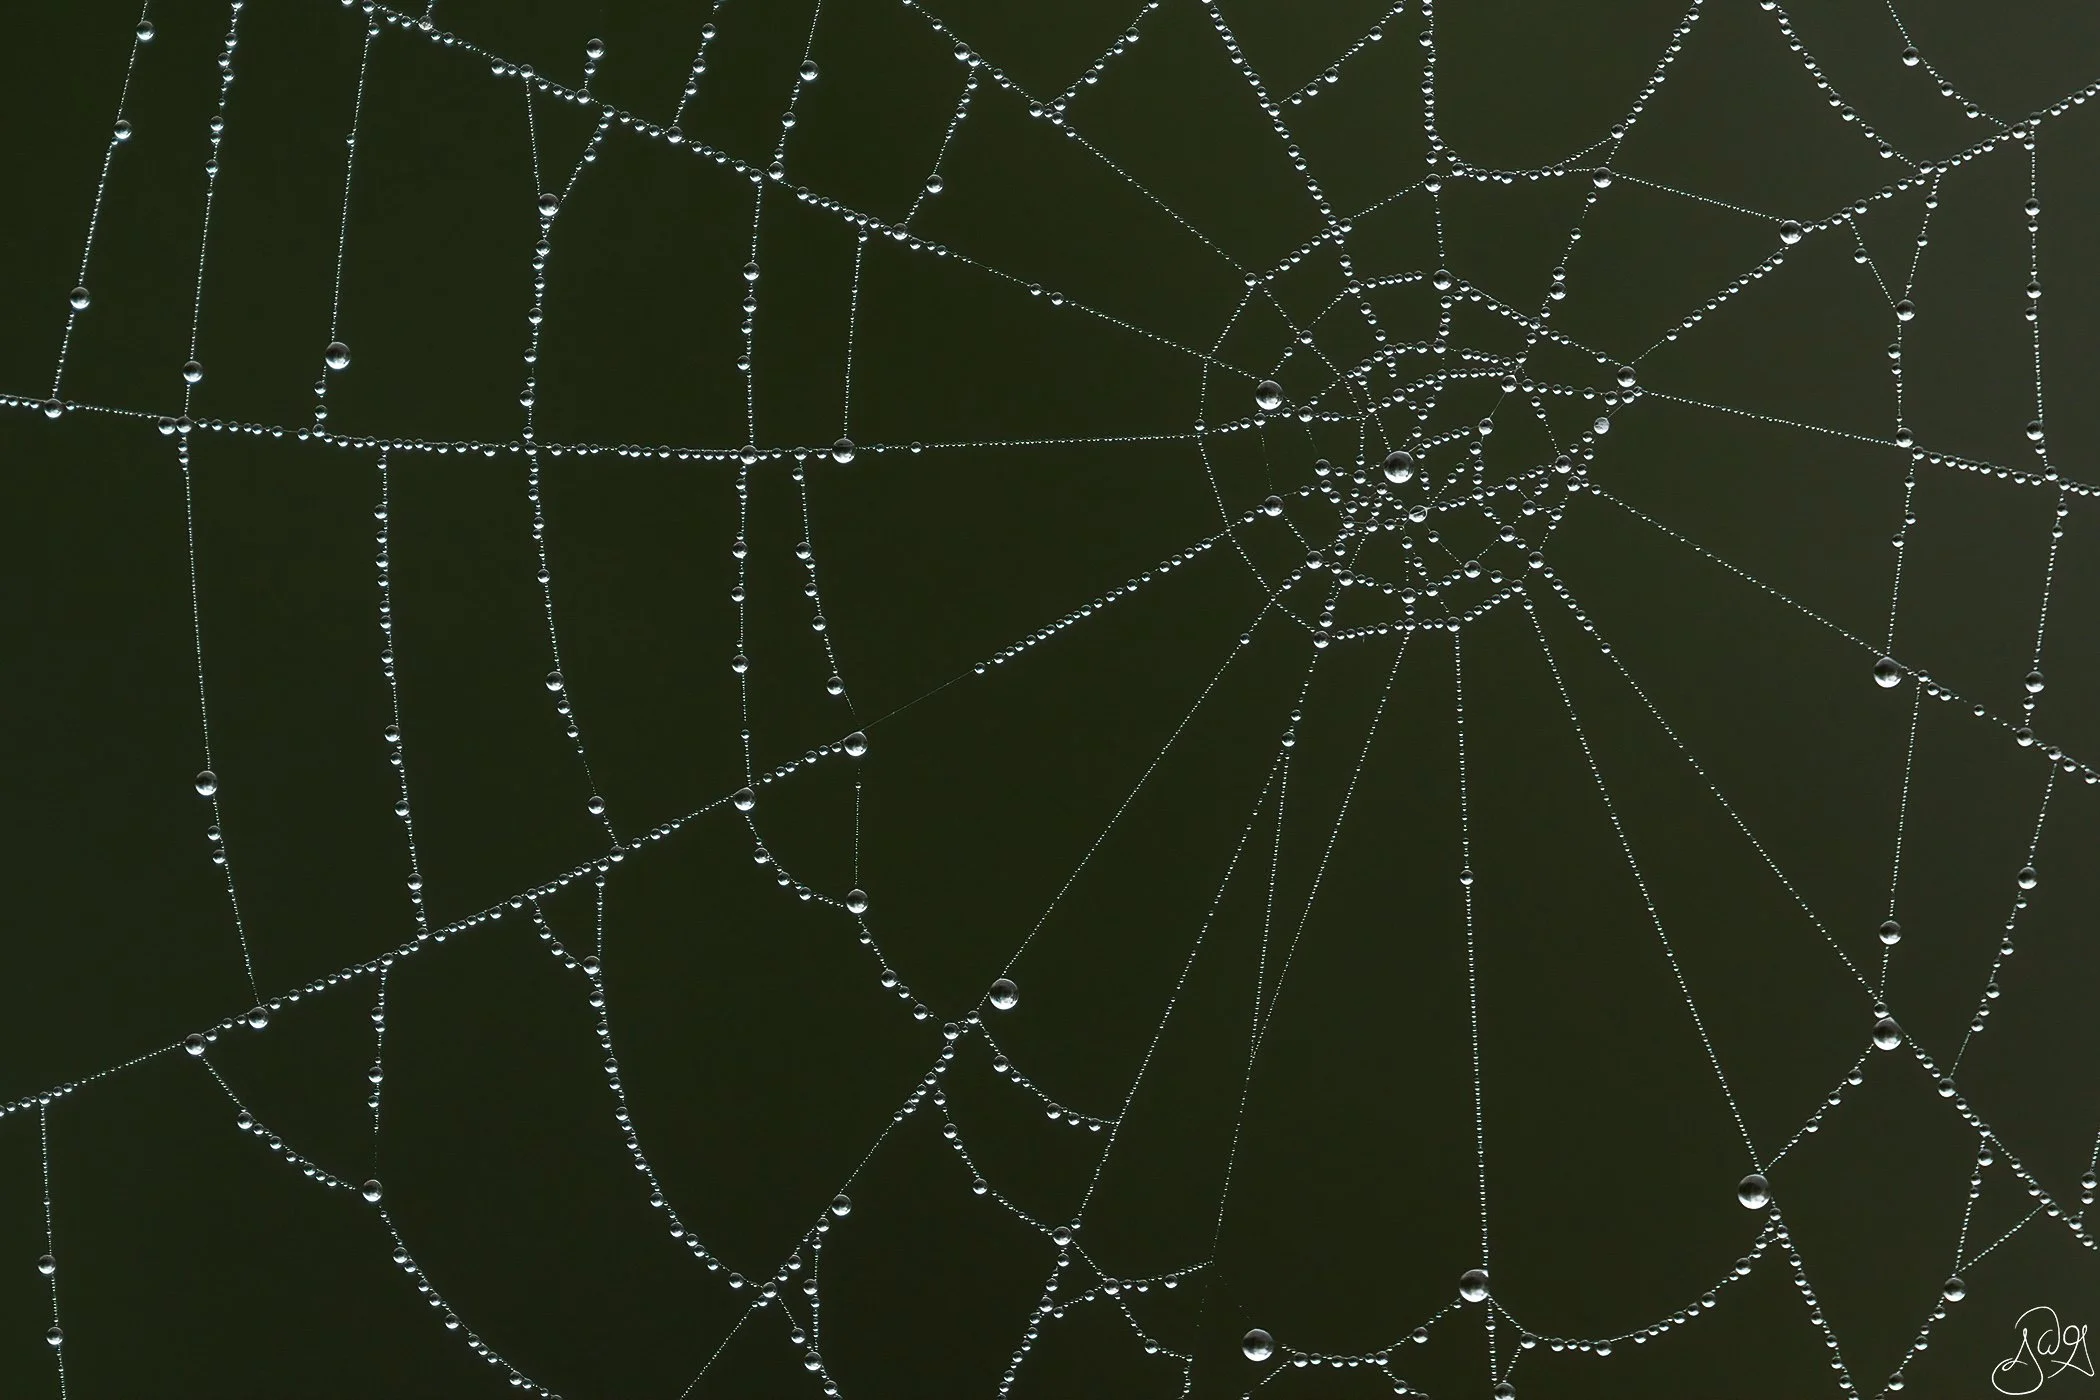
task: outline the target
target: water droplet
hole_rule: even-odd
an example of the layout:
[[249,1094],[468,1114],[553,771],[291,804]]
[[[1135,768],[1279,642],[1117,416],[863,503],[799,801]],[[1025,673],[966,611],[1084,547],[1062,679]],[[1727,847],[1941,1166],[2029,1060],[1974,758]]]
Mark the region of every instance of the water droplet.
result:
[[1964,1280],[1957,1275],[1949,1278],[1943,1286],[1942,1295],[1947,1302],[1959,1302],[1966,1296],[1966,1286]]
[[[1515,1400],[1516,1390],[1513,1384],[1507,1381],[1497,1382],[1492,1391],[1494,1400]],[[1598,1354],[1603,1354],[1607,1348],[1601,1345],[1597,1348]]]
[[1282,515],[1284,508],[1284,501],[1280,497],[1272,495],[1265,500],[1262,507],[1264,514],[1271,517],[1276,517]]
[[113,131],[115,139],[120,142],[128,141],[131,137],[133,130],[132,124],[128,120],[120,119],[115,124]]
[[929,176],[925,183],[925,189],[929,195],[938,195],[942,193],[945,187],[944,179],[936,173]]
[[60,417],[65,409],[63,404],[58,398],[52,398],[44,401],[41,406],[44,414],[48,419],[56,419]]
[[37,1262],[37,1269],[40,1274],[47,1277],[55,1274],[57,1265],[54,1256],[47,1254],[40,1256]]
[[49,1346],[56,1347],[61,1345],[64,1339],[64,1333],[61,1327],[55,1324],[46,1331],[45,1338]]
[[1605,169],[1600,168],[1592,171],[1591,180],[1594,188],[1601,190],[1609,187],[1612,182],[1611,172]]
[[186,383],[194,385],[200,382],[203,376],[203,368],[200,362],[192,360],[184,364],[181,371],[181,376]]
[[1888,656],[1883,656],[1875,662],[1872,673],[1875,683],[1882,688],[1892,688],[1900,683],[1902,676],[1902,666]]
[[367,1179],[363,1184],[360,1191],[363,1199],[370,1203],[377,1203],[381,1198],[383,1191],[380,1181],[376,1179]]
[[750,812],[755,806],[755,792],[747,787],[738,790],[732,797],[732,804],[738,812]]
[[1383,464],[1383,472],[1387,480],[1396,485],[1405,483],[1412,479],[1414,472],[1414,460],[1410,454],[1403,450],[1396,450],[1388,455]]
[[89,306],[91,298],[88,289],[84,286],[77,286],[71,293],[69,297],[69,304],[76,310],[84,310]]
[[212,771],[207,769],[199,772],[194,779],[195,790],[199,795],[207,798],[215,795],[218,790],[219,784],[216,774]]
[[558,670],[548,672],[545,681],[545,687],[551,693],[559,693],[564,689],[565,683],[563,674]]
[[835,675],[827,678],[825,685],[826,692],[835,697],[843,695],[845,688],[842,678]]
[[142,42],[151,42],[155,35],[155,26],[149,21],[141,20],[138,25],[136,31],[138,39]]
[[992,1007],[1002,1011],[1012,1010],[1018,1003],[1018,987],[1012,980],[1003,977],[996,980],[990,987],[989,998]]
[[1780,239],[1783,245],[1791,246],[1799,243],[1803,236],[1803,228],[1797,221],[1787,220],[1782,223],[1780,229]]
[[856,731],[846,736],[843,742],[844,751],[850,756],[857,757],[864,756],[868,748],[868,737],[864,732]]
[[845,898],[845,907],[852,913],[857,915],[865,912],[869,906],[869,898],[863,890],[854,889],[849,891]]
[[760,277],[760,265],[755,261],[747,262],[743,269],[743,276],[747,283],[754,283]]
[[1248,1331],[1242,1339],[1242,1352],[1250,1361],[1261,1362],[1270,1358],[1274,1352],[1273,1338],[1267,1331],[1257,1328]]
[[261,1030],[267,1027],[270,1017],[268,1009],[259,1005],[249,1011],[245,1019],[252,1029]]
[[601,796],[594,795],[587,800],[587,810],[591,816],[600,816],[606,811],[606,804]]
[[856,451],[855,444],[848,438],[842,437],[833,445],[832,452],[833,461],[840,464],[850,464],[854,459]]
[[1265,412],[1271,412],[1280,408],[1283,402],[1283,391],[1279,383],[1272,380],[1262,380],[1256,385],[1255,398],[1257,407]]
[[2024,677],[2023,684],[2024,688],[2028,694],[2040,694],[2045,687],[2045,677],[2038,669],[2030,672]]
[[1885,1016],[1876,1021],[1872,1034],[1873,1042],[1877,1048],[1886,1051],[1895,1049],[1901,1044],[1903,1036],[1898,1023],[1891,1017]]
[[2025,428],[2025,434],[2029,441],[2039,443],[2044,437],[2044,427],[2040,419],[2029,421]]
[[2033,890],[2038,884],[2038,873],[2034,867],[2027,866],[2020,869],[2016,877],[2016,885],[2022,890]]
[[194,1057],[202,1057],[205,1052],[207,1043],[205,1037],[200,1033],[191,1033],[184,1039],[184,1047],[187,1053]]
[[1907,322],[1913,319],[1915,312],[1914,303],[1907,298],[1896,301],[1894,308],[1897,318],[1901,322]]
[[850,1214],[852,1207],[852,1202],[848,1196],[842,1193],[835,1197],[830,1207],[831,1212],[834,1216],[842,1218]]
[[1907,47],[1902,50],[1900,57],[1902,63],[1906,66],[1915,67],[1920,61],[1919,51],[1914,47]]
[[350,349],[344,342],[336,341],[328,345],[324,353],[324,362],[330,370],[339,371],[346,369],[350,362]]
[[818,67],[813,61],[805,59],[802,63],[799,70],[800,77],[803,82],[812,82],[816,80],[819,72]]
[[1755,1210],[1763,1209],[1770,1201],[1769,1183],[1762,1174],[1752,1173],[1741,1180],[1738,1187],[1738,1199],[1745,1208]]
[[1476,1268],[1467,1271],[1461,1276],[1459,1290],[1461,1298],[1468,1302],[1480,1302],[1487,1298],[1489,1291],[1489,1276],[1485,1270]]
[[557,211],[559,206],[559,199],[554,193],[545,193],[538,198],[538,209],[542,219],[551,219]]
[[1899,942],[1901,937],[1901,925],[1892,918],[1884,921],[1879,927],[1878,934],[1880,941],[1886,945],[1893,946]]

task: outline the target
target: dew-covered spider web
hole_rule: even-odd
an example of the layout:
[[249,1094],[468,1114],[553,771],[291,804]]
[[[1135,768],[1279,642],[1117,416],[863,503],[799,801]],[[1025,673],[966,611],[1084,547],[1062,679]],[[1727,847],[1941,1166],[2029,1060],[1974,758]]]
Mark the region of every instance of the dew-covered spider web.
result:
[[0,421],[11,519],[7,648],[17,790],[0,1159],[0,1393],[10,1395],[1313,1396],[1965,1395],[2094,1385],[2075,1339],[2093,1309],[2100,801],[2099,17],[2078,3],[1834,5],[1242,0],[839,0],[36,3],[9,15]]

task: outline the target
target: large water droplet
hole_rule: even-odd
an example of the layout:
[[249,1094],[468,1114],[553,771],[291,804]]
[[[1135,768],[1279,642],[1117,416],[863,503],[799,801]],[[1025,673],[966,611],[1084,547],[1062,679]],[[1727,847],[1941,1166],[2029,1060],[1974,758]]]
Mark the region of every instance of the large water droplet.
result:
[[1958,1276],[1951,1276],[1943,1286],[1942,1295],[1947,1302],[1959,1302],[1966,1296],[1966,1286],[1964,1280]]
[[1263,1329],[1256,1328],[1248,1331],[1242,1339],[1242,1352],[1250,1361],[1261,1362],[1270,1358],[1274,1353],[1274,1345],[1272,1336]]
[[1018,1003],[1018,987],[1012,980],[1003,977],[996,980],[991,986],[989,992],[990,1005],[1001,1011],[1012,1010]]
[[732,804],[738,812],[750,812],[755,806],[755,794],[753,790],[747,787],[738,790],[732,797]]
[[2024,677],[2023,684],[2024,688],[2028,694],[2039,694],[2045,689],[2045,678],[2042,672],[2037,669],[2030,672]]
[[1892,946],[1899,942],[1901,937],[1901,925],[1894,919],[1887,919],[1879,927],[1878,934],[1881,941],[1886,945]]
[[845,899],[845,907],[852,913],[857,915],[865,912],[869,906],[869,898],[863,890],[853,889],[848,892]]
[[545,678],[546,689],[551,693],[559,693],[565,688],[565,679],[559,670],[549,672]]
[[1876,1021],[1872,1034],[1873,1042],[1877,1048],[1886,1051],[1896,1049],[1902,1042],[1902,1033],[1898,1024],[1893,1018],[1885,1016]]
[[360,1192],[364,1200],[370,1203],[377,1203],[381,1198],[383,1191],[380,1181],[376,1179],[367,1179],[363,1184]]
[[1489,1276],[1485,1270],[1476,1268],[1467,1271],[1461,1275],[1459,1291],[1461,1298],[1468,1302],[1480,1302],[1487,1298],[1489,1291]]
[[1280,408],[1283,402],[1283,390],[1277,382],[1272,380],[1261,380],[1256,387],[1255,400],[1258,408],[1265,412],[1271,412]]
[[835,1197],[830,1207],[831,1211],[834,1216],[843,1218],[851,1213],[852,1203],[848,1196],[842,1193]]
[[194,780],[195,789],[200,796],[209,797],[215,795],[219,786],[217,775],[209,769],[198,772]]
[[2033,866],[2024,866],[2018,872],[2016,878],[2016,884],[2022,891],[2035,889],[2038,884],[2038,872]]
[[1797,221],[1787,220],[1780,225],[1780,238],[1783,245],[1791,246],[1799,243],[1803,236],[1803,228]]
[[1891,657],[1882,656],[1875,662],[1872,673],[1875,683],[1882,688],[1892,688],[1900,683],[1902,676],[1902,666]]
[[328,345],[324,353],[324,362],[330,370],[339,371],[347,369],[350,362],[350,349],[344,342],[336,341]]
[[57,1265],[54,1256],[47,1254],[40,1256],[37,1262],[37,1269],[40,1274],[47,1277],[55,1274]]
[[856,731],[846,736],[843,742],[844,751],[850,756],[857,757],[864,756],[868,748],[868,737],[864,732]]
[[842,437],[833,445],[832,452],[833,460],[840,464],[849,464],[854,460],[856,452],[855,444],[848,438]]
[[181,376],[186,383],[194,385],[200,382],[203,376],[203,368],[200,362],[192,360],[184,364],[181,371]]
[[1758,1211],[1770,1203],[1769,1183],[1762,1174],[1753,1173],[1744,1177],[1738,1185],[1738,1199],[1745,1208]]
[[1414,460],[1410,454],[1403,450],[1396,450],[1388,455],[1383,464],[1383,472],[1387,480],[1394,484],[1404,484],[1411,479],[1414,473]]
[[194,1057],[203,1057],[207,1045],[206,1038],[200,1033],[191,1033],[184,1039],[184,1047],[187,1053]]

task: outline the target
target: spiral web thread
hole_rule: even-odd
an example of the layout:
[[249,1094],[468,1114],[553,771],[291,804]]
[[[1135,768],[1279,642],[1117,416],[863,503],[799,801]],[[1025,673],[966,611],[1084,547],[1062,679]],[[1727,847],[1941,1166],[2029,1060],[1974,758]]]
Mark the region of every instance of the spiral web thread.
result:
[[[1170,575],[1216,549],[1237,552],[1261,580],[1266,597],[1241,646],[1258,627],[1294,628],[1305,635],[1301,705],[1323,653],[1368,638],[1399,638],[1394,677],[1412,648],[1452,646],[1462,868],[1473,1066],[1474,1147],[1479,1160],[1480,1266],[1461,1285],[1459,1301],[1395,1334],[1393,1347],[1345,1357],[1251,1331],[1243,1346],[1263,1385],[1297,1366],[1375,1368],[1406,1394],[1405,1341],[1424,1339],[1451,1316],[1479,1312],[1489,1343],[1488,1388],[1512,1395],[1523,1353],[1538,1346],[1609,1356],[1615,1347],[1642,1344],[1719,1306],[1729,1286],[1771,1257],[1795,1281],[1828,1348],[1837,1386],[1845,1394],[1872,1388],[1849,1372],[1838,1337],[1824,1316],[1765,1177],[1861,1082],[1876,1050],[1864,1047],[1852,1070],[1783,1146],[1760,1145],[1741,1112],[1538,613],[1561,609],[1578,623],[1875,1006],[1872,1046],[1904,1051],[1978,1141],[1971,1197],[1985,1167],[2001,1159],[2036,1202],[2014,1229],[2056,1227],[2091,1249],[2083,1208],[2094,1199],[2089,1169],[2081,1184],[2082,1204],[2074,1209],[2021,1162],[2012,1145],[1961,1094],[1954,1081],[1968,1037],[1941,1063],[1902,1031],[1883,999],[1899,931],[1893,921],[1919,716],[1928,698],[1968,714],[2008,747],[2045,759],[2049,773],[2027,846],[2027,865],[2006,877],[2014,885],[2001,959],[2010,952],[2051,801],[2083,800],[2074,789],[2100,782],[2091,758],[2049,743],[2039,713],[2049,600],[2072,503],[2093,498],[2100,485],[2073,479],[2050,462],[2042,405],[2037,131],[2100,92],[2100,83],[2068,93],[2043,111],[2004,122],[1961,94],[1910,41],[1893,2],[1889,18],[1904,47],[1890,60],[1919,71],[1985,133],[1970,147],[1944,161],[1913,160],[1878,133],[1829,81],[1774,0],[1758,0],[1819,93],[1860,139],[1890,166],[1891,182],[1854,204],[1793,218],[1771,216],[1614,170],[1616,154],[1695,39],[1705,0],[1691,5],[1610,136],[1550,167],[1493,171],[1466,163],[1437,134],[1435,11],[1404,0],[1335,58],[1334,65],[1304,87],[1274,93],[1252,68],[1223,12],[1210,0],[1170,0],[1201,9],[1217,36],[1219,54],[1243,79],[1301,176],[1321,232],[1273,268],[1242,268],[1246,294],[1207,351],[1023,280],[973,251],[923,240],[910,221],[946,184],[940,160],[973,111],[992,101],[1025,105],[1222,259],[1231,256],[1192,223],[1116,165],[1085,129],[1087,90],[1115,79],[1117,64],[1168,0],[1150,0],[1099,59],[1054,97],[1029,93],[916,0],[897,1],[954,52],[963,84],[924,187],[894,226],[792,182],[792,119],[771,152],[747,159],[687,137],[678,125],[707,71],[708,47],[737,6],[716,0],[682,95],[664,122],[610,107],[590,94],[590,80],[607,55],[595,41],[574,88],[438,27],[435,0],[420,15],[362,2],[359,71],[346,157],[325,368],[316,384],[311,424],[267,424],[191,417],[189,410],[202,367],[188,366],[176,414],[70,400],[64,395],[67,364],[76,325],[92,305],[88,290],[105,196],[130,133],[127,106],[134,72],[152,59],[153,3],[141,11],[80,254],[80,289],[71,296],[48,393],[0,397],[0,407],[55,419],[99,415],[138,423],[168,440],[185,482],[186,507],[194,449],[224,435],[268,436],[337,446],[376,464],[382,668],[393,696],[390,759],[402,778],[396,815],[404,821],[413,936],[383,955],[276,994],[265,994],[243,925],[228,838],[219,829],[218,776],[213,768],[203,602],[198,594],[194,514],[189,538],[202,768],[196,783],[213,816],[213,859],[223,868],[230,923],[254,1006],[183,1041],[12,1101],[8,1114],[35,1110],[43,1156],[46,1246],[53,1250],[49,1137],[65,1099],[163,1054],[188,1055],[225,1092],[241,1128],[321,1188],[370,1202],[392,1240],[395,1258],[445,1325],[517,1389],[552,1392],[468,1328],[411,1255],[377,1180],[335,1172],[303,1156],[255,1117],[211,1060],[212,1045],[245,1026],[259,1030],[300,1002],[369,981],[375,992],[372,1091],[374,1148],[382,1128],[385,1015],[389,974],[405,961],[482,925],[528,923],[563,966],[583,978],[602,1042],[618,1127],[669,1234],[749,1305],[731,1334],[769,1314],[794,1348],[794,1359],[828,1395],[842,1390],[820,1350],[821,1295],[816,1278],[827,1236],[852,1214],[851,1177],[801,1241],[813,1261],[805,1274],[802,1253],[744,1276],[685,1225],[641,1148],[639,1130],[627,1108],[597,955],[579,956],[558,940],[540,901],[568,885],[589,882],[595,889],[602,948],[605,889],[623,861],[645,857],[697,818],[728,806],[741,814],[783,891],[847,911],[891,991],[919,1022],[940,1018],[921,1003],[875,942],[877,920],[861,890],[835,892],[800,886],[763,846],[757,792],[809,768],[850,762],[866,751],[867,733],[857,730],[807,757],[771,769],[754,768],[748,683],[742,681],[746,786],[646,832],[621,832],[599,798],[590,799],[608,843],[604,855],[447,925],[434,925],[425,912],[393,655],[388,569],[391,464],[405,455],[479,454],[521,460],[530,502],[550,660],[545,685],[577,760],[589,776],[584,729],[571,703],[539,492],[542,459],[606,454],[693,462],[734,473],[740,519],[749,519],[749,487],[755,471],[790,471],[808,519],[806,464],[881,470],[887,457],[968,448],[1083,448],[1105,442],[1193,442],[1208,467],[1213,446],[1228,435],[1254,432],[1268,445],[1297,422],[1353,425],[1360,438],[1355,469],[1319,466],[1314,481],[1260,501],[1229,500],[1215,472],[1217,530],[1009,645],[973,668],[978,675],[1027,660],[1030,651],[1128,597],[1175,585]],[[1743,1204],[1767,1216],[1749,1254],[1682,1310],[1614,1337],[1553,1338],[1529,1330],[1489,1287],[1488,1130],[1480,1068],[1478,990],[1466,778],[1464,639],[1468,624],[1501,607],[1526,613],[1713,1078],[1744,1141]],[[558,265],[560,214],[607,142],[650,142],[681,158],[709,162],[748,181],[754,204],[743,296],[744,343],[756,333],[764,251],[759,214],[767,201],[795,199],[857,232],[850,313],[857,324],[868,244],[887,239],[908,255],[964,265],[989,288],[1016,291],[1194,359],[1202,366],[1205,414],[1188,429],[1153,436],[853,444],[851,328],[838,443],[783,446],[759,443],[756,430],[757,374],[742,364],[747,441],[741,447],[546,442],[534,434],[535,378],[547,278]],[[1889,932],[1877,968],[1863,965],[1825,927],[1552,567],[1549,544],[1565,510],[1583,496],[1643,523],[1686,552],[1756,590],[1772,606],[1800,613],[1858,649],[1863,672],[1890,690],[1911,683],[1910,736],[1891,876]],[[539,243],[521,394],[521,432],[503,443],[346,437],[327,428],[330,378],[350,368],[349,348],[338,341],[365,75],[381,44],[435,44],[477,57],[490,81],[521,91],[539,197]],[[1840,436],[1900,452],[1909,465],[1885,634],[1878,639],[1850,632],[1591,479],[1590,467],[1617,414],[1652,396],[1793,431]],[[1452,182],[1576,181],[1587,188],[1567,245],[1571,255],[1585,219],[1619,181],[1720,207],[1771,226],[1772,252],[1693,309],[1660,342],[1623,361],[1570,339],[1553,325],[1568,273],[1557,270],[1549,298],[1534,310],[1501,302],[1444,268],[1404,268],[1374,275],[1359,274],[1348,253],[1354,222],[1394,201],[1429,201],[1443,242],[1440,190]],[[2034,326],[2035,462],[2020,466],[1931,451],[1917,444],[1902,412],[1901,325],[1914,314],[1908,295],[1929,241],[1922,229],[1907,268],[1878,264],[1860,239],[1855,221],[1873,202],[1937,189],[1948,171],[1977,160],[2023,161],[2029,193],[2028,319]],[[1146,1351],[1180,1368],[1184,1393],[1194,1385],[1194,1360],[1147,1333],[1129,1305],[1129,1294],[1176,1288],[1212,1266],[1210,1258],[1146,1278],[1119,1278],[1090,1256],[1077,1231],[1174,1008],[1170,995],[1122,1104],[1111,1113],[1087,1114],[1055,1099],[1012,1064],[992,1040],[995,1020],[1012,991],[1003,981],[976,1006],[944,1023],[942,1045],[891,1124],[931,1105],[945,1119],[944,1138],[973,1178],[973,1186],[1056,1245],[1056,1261],[997,1389],[1011,1388],[1045,1329],[1080,1307],[1115,1311]],[[1895,418],[1885,439],[1641,388],[1639,370],[1715,310],[1766,277],[1782,276],[1788,250],[1813,239],[1853,239],[1897,326]],[[1904,532],[1915,522],[1909,504],[1922,472],[1973,473],[2057,501],[2031,668],[2017,713],[2001,712],[1936,680],[1903,650],[1899,635]],[[1350,79],[1351,60],[1373,46],[1420,42],[1423,126],[1429,142],[1424,175],[1369,210],[1335,208],[1291,134],[1290,113]],[[940,1087],[958,1053],[985,1053],[1050,1119],[1100,1140],[1092,1178],[1070,1221],[1036,1221],[979,1174]],[[1295,916],[1276,906],[1276,850],[1269,851],[1267,916],[1241,1098],[1260,1054],[1320,879]],[[244,0],[234,0],[219,57],[217,98],[189,339],[194,363],[207,304],[213,192],[224,133],[237,122],[236,77]],[[1367,543],[1382,533],[1460,517],[1485,519],[1495,537],[1477,557],[1412,548],[1395,576],[1357,566]],[[1235,878],[1259,878],[1265,812],[1274,823],[1272,849],[1279,846],[1292,771],[1291,736],[1276,751],[1209,911]],[[1499,415],[1531,416],[1555,444],[1554,458],[1503,481],[1489,481],[1480,445]],[[1293,321],[1273,289],[1303,258],[1329,251],[1339,258],[1348,283],[1314,321]],[[1229,654],[1013,953],[1010,969],[1242,653]],[[1418,341],[1387,334],[1370,295],[1381,288],[1427,284],[1438,294],[1439,318],[1432,336]],[[1293,343],[1276,364],[1243,367],[1224,356],[1228,333],[1253,308],[1272,311],[1291,324]],[[596,120],[582,157],[570,169],[548,164],[541,148],[536,110],[566,104]],[[1313,332],[1327,315],[1362,316],[1381,347],[1374,365],[1346,369],[1330,361]],[[1468,382],[1501,383],[1497,410],[1480,423],[1430,434],[1429,414],[1445,389]],[[1495,355],[1451,344],[1455,310],[1464,303],[1515,328],[1524,338],[1522,355]],[[1531,378],[1526,362],[1541,345],[1593,364],[1608,388]],[[1257,532],[1288,530],[1307,553],[1304,565],[1276,575],[1254,560],[1246,542]],[[1958,1301],[1968,1273],[2011,1236],[1971,1240],[1967,1212],[1942,1303]],[[817,559],[805,546],[814,628],[828,663],[827,689],[851,705],[822,612]],[[51,1278],[51,1333],[59,1394],[65,1395],[65,1354],[55,1262],[47,1255],[41,1270]],[[789,104],[820,77],[814,54],[826,5],[819,0]],[[1381,700],[1326,844],[1331,855],[1385,708]],[[1302,529],[1305,502],[1333,503],[1343,518],[1327,538]],[[744,654],[745,550],[738,539],[738,650],[731,666],[741,679],[749,664]],[[1572,436],[1548,421],[1548,403],[1578,400],[1586,422]],[[1384,609],[1376,620],[1340,625],[1345,599],[1370,597]],[[1412,356],[1428,367],[1381,400],[1372,385],[1377,372],[1399,380]],[[1389,439],[1384,416],[1407,408],[1424,427]],[[1945,1305],[1933,1306],[1912,1347],[1924,1350]],[[1201,924],[1180,975],[1184,983],[1210,929]],[[1997,987],[1980,1000],[1969,1036],[1982,1030]],[[1288,403],[1280,380],[1320,386]],[[1060,1289],[1068,1272],[1095,1278],[1077,1289]],[[693,1379],[697,1386],[722,1351],[719,1345]],[[1903,1388],[1900,1372],[1881,1391]]]

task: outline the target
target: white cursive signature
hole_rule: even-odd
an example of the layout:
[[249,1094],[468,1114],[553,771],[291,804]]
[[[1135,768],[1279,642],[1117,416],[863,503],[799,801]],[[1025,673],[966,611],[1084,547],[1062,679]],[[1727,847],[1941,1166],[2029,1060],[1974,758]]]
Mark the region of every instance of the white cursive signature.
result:
[[2015,1354],[1995,1366],[1991,1375],[1994,1388],[2004,1395],[2021,1396],[2035,1393],[2049,1380],[2069,1369],[2092,1378],[2096,1374],[2087,1344],[2087,1324],[2062,1324],[2051,1306],[2036,1306],[2021,1314],[2015,1324],[2020,1340]]

